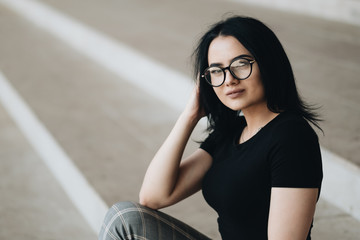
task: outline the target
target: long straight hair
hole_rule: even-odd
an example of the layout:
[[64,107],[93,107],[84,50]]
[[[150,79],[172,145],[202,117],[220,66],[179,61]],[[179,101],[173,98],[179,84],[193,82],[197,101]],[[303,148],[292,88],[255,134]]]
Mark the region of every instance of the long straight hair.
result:
[[[260,70],[261,78],[265,92],[265,97],[267,101],[267,106],[269,110],[276,113],[287,112],[292,112],[298,114],[321,130],[318,122],[321,120],[315,111],[317,108],[305,103],[300,97],[296,87],[295,80],[291,65],[283,47],[273,31],[260,21],[254,18],[239,16],[234,16],[214,24],[202,37],[193,53],[194,63],[194,77],[198,78],[208,66],[208,50],[211,42],[218,36],[231,36],[235,38],[253,55],[256,60]],[[200,100],[208,118],[208,130],[228,130],[236,124],[236,119],[239,113],[228,108],[218,99],[212,87],[200,76]]]

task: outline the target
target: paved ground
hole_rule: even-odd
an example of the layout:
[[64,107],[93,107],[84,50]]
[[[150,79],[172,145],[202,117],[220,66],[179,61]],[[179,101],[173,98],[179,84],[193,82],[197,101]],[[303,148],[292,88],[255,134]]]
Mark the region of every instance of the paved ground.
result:
[[[30,23],[6,7],[0,5],[0,69],[84,175],[91,185],[108,205],[121,200],[136,200],[142,178],[149,161],[174,124],[179,112],[142,89],[138,88],[79,53],[57,38]],[[169,67],[190,77],[191,71],[190,54],[195,43],[208,24],[218,19],[226,12],[242,13],[260,18],[269,24],[280,37],[292,61],[300,90],[307,99],[322,105],[322,113],[326,120],[322,125],[326,135],[321,138],[321,144],[332,151],[360,166],[360,123],[359,91],[360,35],[359,27],[307,17],[251,7],[234,3],[215,1],[153,1],[136,0],[129,2],[110,0],[105,1],[87,0],[72,1],[68,0],[46,0],[47,4],[118,41],[126,44]],[[96,236],[71,204],[59,186],[20,133],[5,111],[0,108],[0,153],[1,159],[0,214],[7,217],[0,221],[0,239],[22,239],[26,237],[36,239],[88,239]],[[314,239],[358,239],[360,223],[322,199],[319,203],[315,222]],[[200,193],[166,211],[198,228],[210,236],[217,238],[215,213],[205,205]],[[192,138],[196,140],[202,139],[199,128]],[[187,153],[195,149],[198,144],[190,142]],[[22,224],[22,232],[16,231],[18,223]]]
[[218,1],[212,1],[210,5],[203,1],[199,1],[195,4],[191,1],[155,1],[149,2],[136,0],[124,5],[123,1],[108,1],[104,4],[96,0],[82,1],[66,1],[49,0],[48,3],[67,14],[124,43],[179,71],[190,74],[191,70],[190,55],[195,42],[208,25],[219,19],[227,12],[244,14],[260,18],[273,28],[283,43],[292,62],[300,90],[307,99],[322,106],[322,111],[325,121],[323,125],[326,135],[322,140],[322,145],[349,160],[360,165],[360,126],[359,122],[360,116],[359,82],[360,70],[358,66],[360,59],[360,27],[308,17],[246,6],[235,3],[225,3]]
[[0,174],[1,178],[0,185],[0,239],[29,239],[46,240],[77,239],[81,240],[94,239],[95,235],[91,230],[89,226],[68,198],[63,190],[45,165],[29,144],[17,127],[0,104],[0,124],[1,128],[0,135]]

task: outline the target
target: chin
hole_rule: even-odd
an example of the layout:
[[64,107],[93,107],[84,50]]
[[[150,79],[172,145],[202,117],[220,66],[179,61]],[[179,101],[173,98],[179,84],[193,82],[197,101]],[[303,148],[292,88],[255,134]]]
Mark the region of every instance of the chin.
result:
[[244,106],[242,105],[226,105],[228,108],[234,111],[241,111],[242,110]]

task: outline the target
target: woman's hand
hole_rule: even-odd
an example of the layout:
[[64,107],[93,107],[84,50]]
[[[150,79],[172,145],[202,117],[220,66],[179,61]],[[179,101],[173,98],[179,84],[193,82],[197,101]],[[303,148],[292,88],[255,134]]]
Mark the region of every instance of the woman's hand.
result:
[[200,90],[198,85],[197,84],[194,88],[186,106],[182,114],[188,117],[189,117],[190,121],[198,122],[200,119],[206,115],[204,110],[200,102],[200,93],[199,95]]

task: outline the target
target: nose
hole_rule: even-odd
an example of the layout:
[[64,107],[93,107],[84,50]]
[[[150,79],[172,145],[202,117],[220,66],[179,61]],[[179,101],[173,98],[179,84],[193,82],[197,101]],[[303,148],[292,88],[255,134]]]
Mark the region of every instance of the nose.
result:
[[238,83],[239,82],[232,74],[229,69],[229,68],[225,69],[224,68],[225,76],[225,82],[223,82],[227,85],[233,85]]

